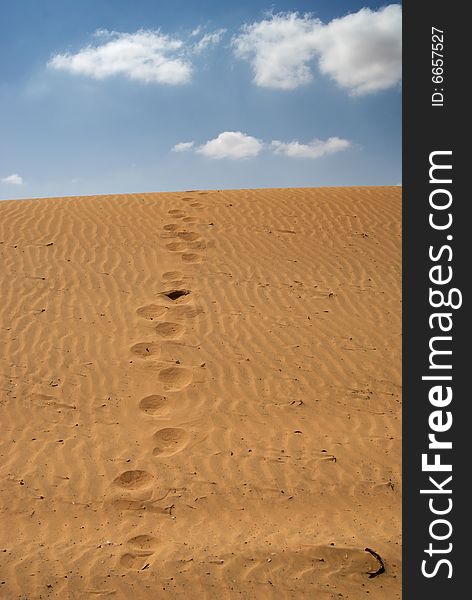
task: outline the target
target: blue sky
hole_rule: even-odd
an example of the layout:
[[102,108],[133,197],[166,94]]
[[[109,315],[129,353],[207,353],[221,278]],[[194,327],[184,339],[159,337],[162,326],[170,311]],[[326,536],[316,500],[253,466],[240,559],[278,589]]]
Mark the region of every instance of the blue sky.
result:
[[344,185],[395,185],[401,182],[401,6],[374,2],[336,1],[262,2],[258,0],[231,2],[212,1],[100,0],[22,0],[0,4],[0,199],[195,189]]

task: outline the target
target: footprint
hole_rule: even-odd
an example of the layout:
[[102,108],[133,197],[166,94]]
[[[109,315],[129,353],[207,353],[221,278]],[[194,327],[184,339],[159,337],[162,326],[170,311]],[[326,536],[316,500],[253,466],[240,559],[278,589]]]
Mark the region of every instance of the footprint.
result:
[[185,250],[186,246],[185,243],[181,242],[171,242],[167,244],[166,243],[166,248],[171,251],[173,252],[177,252]]
[[153,439],[156,445],[153,451],[153,456],[162,456],[166,457],[171,456],[184,449],[187,444],[190,436],[186,430],[179,428],[164,428],[159,430],[154,434]]
[[139,307],[135,312],[141,317],[150,320],[156,319],[163,314],[167,310],[166,307],[153,304],[150,304],[145,306]]
[[139,499],[125,498],[114,498],[110,503],[113,508],[114,509],[121,512],[124,511],[146,511],[146,513],[162,513],[162,507],[158,506],[157,503],[152,500]]
[[131,547],[139,551],[151,551],[156,549],[158,541],[154,536],[147,534],[143,534],[132,537],[126,543]]
[[114,479],[113,483],[121,488],[130,490],[139,489],[148,486],[152,482],[154,478],[151,474],[146,471],[140,470],[129,470],[122,473]]
[[172,215],[178,218],[185,216],[185,214],[182,210],[178,209],[170,209],[172,210],[168,210],[168,214]]
[[171,224],[164,225],[163,228],[166,231],[175,231],[180,228],[178,224],[171,223]]
[[196,253],[184,253],[181,258],[183,262],[190,263],[200,263],[202,260],[202,256]]
[[56,399],[52,396],[40,393],[33,393],[28,396],[28,398],[32,405],[40,405],[44,404],[46,405],[54,403]]
[[188,223],[194,223],[198,220],[197,217],[190,216],[182,218],[182,221]]
[[184,275],[179,271],[169,271],[161,277],[172,284],[174,288],[182,288],[185,286]]
[[131,538],[126,542],[130,549],[130,550],[121,556],[120,561],[120,565],[125,568],[131,570],[144,570],[150,566],[149,558],[154,555],[158,540],[154,536],[147,534],[141,534]]
[[166,390],[170,390],[177,391],[182,389],[190,384],[193,378],[191,370],[185,367],[172,366],[172,367],[165,368],[160,371],[158,377]]
[[202,204],[198,202],[194,202],[189,205],[194,208],[198,208],[202,207]]
[[168,322],[160,322],[156,327],[156,333],[160,336],[164,338],[170,339],[174,339],[181,336],[184,331],[184,326],[178,323]]
[[194,318],[203,312],[202,308],[197,308],[192,306],[184,305],[180,305],[171,308],[171,315],[181,318]]
[[33,393],[27,397],[32,407],[40,406],[43,407],[51,407],[56,409],[58,413],[62,412],[62,409],[69,409],[73,410],[77,409],[77,406],[73,404],[70,404],[58,401],[55,397],[49,395],[38,393]]
[[177,234],[180,238],[185,240],[186,241],[195,241],[199,239],[200,239],[200,235],[198,233],[189,231],[182,231]]
[[141,358],[146,358],[155,357],[160,354],[160,346],[155,342],[141,342],[134,345],[130,348],[131,352]]
[[140,571],[150,566],[148,558],[155,553],[151,551],[142,551],[140,552],[128,552],[122,555],[120,559],[120,565],[125,568],[131,570],[136,570]]
[[193,242],[189,243],[189,247],[186,251],[194,251],[205,250],[207,246],[207,244],[204,240],[200,239],[200,240]]
[[153,394],[142,398],[139,404],[140,409],[147,414],[152,415],[156,415],[160,413],[164,410],[167,405],[167,400],[165,396]]
[[168,271],[163,274],[162,278],[166,280],[173,280],[180,279],[184,276],[183,275],[180,271]]
[[181,201],[185,201],[185,202],[193,200],[193,198],[191,197],[181,197],[180,199]]
[[[178,280],[174,280],[170,281],[171,284],[177,288],[181,288],[185,285],[185,281],[182,279]],[[181,302],[185,302],[188,300],[184,300]]]

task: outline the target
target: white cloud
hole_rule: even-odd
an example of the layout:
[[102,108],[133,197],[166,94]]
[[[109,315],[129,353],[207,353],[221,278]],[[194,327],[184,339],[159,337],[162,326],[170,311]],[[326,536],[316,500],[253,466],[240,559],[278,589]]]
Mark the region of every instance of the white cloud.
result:
[[51,68],[100,79],[118,75],[124,75],[130,79],[147,83],[179,84],[186,83],[190,79],[192,68],[184,52],[184,44],[181,40],[170,37],[158,31],[140,30],[134,33],[128,33],[110,32],[106,30],[98,30],[95,35],[102,40],[101,44],[94,46],[88,45],[75,54],[57,54],[47,63]]
[[250,62],[254,75],[254,81],[257,86],[280,89],[293,89],[313,80],[312,64],[317,58],[320,71],[334,79],[340,86],[358,95],[379,91],[396,85],[401,79],[401,30],[402,10],[400,5],[394,4],[375,11],[365,8],[325,24],[310,15],[299,16],[297,12],[275,14],[264,20],[243,26],[241,33],[233,38],[232,43],[235,55]]
[[182,142],[178,143],[173,146],[172,151],[177,152],[184,152],[188,151],[192,149],[194,145],[194,141],[189,141],[191,142]]
[[331,137],[326,140],[314,139],[306,145],[296,140],[287,143],[276,140],[272,141],[270,145],[254,137],[241,132],[227,131],[221,133],[215,138],[195,148],[193,141],[187,142],[181,142],[173,146],[172,151],[177,152],[193,151],[212,159],[220,159],[224,158],[237,159],[255,157],[265,148],[271,149],[276,154],[282,154],[289,157],[298,158],[309,158],[314,159],[328,154],[332,154],[349,148],[352,142],[338,137]]
[[[219,29],[214,32],[205,34],[202,37],[193,47],[195,53],[199,53],[201,52],[210,46],[217,45],[226,31],[226,29]],[[194,35],[194,32],[191,33]]]
[[24,183],[23,178],[19,175],[15,173],[0,179],[0,182],[4,184],[17,185],[23,185]]
[[316,138],[307,144],[302,144],[298,141],[294,141],[287,143],[275,140],[271,145],[275,154],[283,154],[289,157],[302,158],[309,158],[313,159],[321,157],[327,154],[332,154],[347,149],[352,144],[347,140],[336,137],[331,137],[324,141]]
[[223,158],[238,159],[258,156],[263,147],[263,143],[256,138],[240,132],[228,131],[220,133],[216,138],[208,141],[195,151],[211,159],[221,159]]
[[299,17],[297,13],[281,13],[251,25],[244,25],[240,34],[234,37],[232,43],[236,56],[250,61],[254,75],[254,81],[257,86],[282,89],[293,89],[312,80],[312,73],[307,63],[312,60],[315,54],[314,40],[316,33],[322,26],[321,22],[308,16]]
[[320,33],[318,45],[321,56],[319,62],[320,70],[331,77],[340,85],[356,95],[362,95],[386,89],[395,85],[401,80],[402,72],[402,10],[400,5],[391,5],[375,11],[365,8],[356,13],[331,21]]

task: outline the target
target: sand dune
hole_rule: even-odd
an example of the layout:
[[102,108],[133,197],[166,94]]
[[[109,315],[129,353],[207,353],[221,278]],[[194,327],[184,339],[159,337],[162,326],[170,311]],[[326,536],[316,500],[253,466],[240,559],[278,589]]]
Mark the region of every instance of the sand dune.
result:
[[[0,599],[20,598],[199,598],[400,598],[401,590],[401,187],[358,188],[344,188],[201,191],[0,202],[1,304],[1,448]],[[370,579],[367,573],[379,569],[378,560],[364,548],[374,549],[384,560],[386,572]]]

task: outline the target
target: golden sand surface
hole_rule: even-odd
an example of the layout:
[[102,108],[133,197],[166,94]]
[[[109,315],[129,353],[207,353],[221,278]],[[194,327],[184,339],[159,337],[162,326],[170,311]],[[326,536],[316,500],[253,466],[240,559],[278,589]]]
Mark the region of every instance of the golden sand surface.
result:
[[[0,201],[1,308],[0,599],[81,599],[153,600],[157,598],[392,599],[401,597],[401,187],[330,188],[200,191]],[[380,563],[366,548],[374,550],[385,562],[385,572],[372,578]]]

